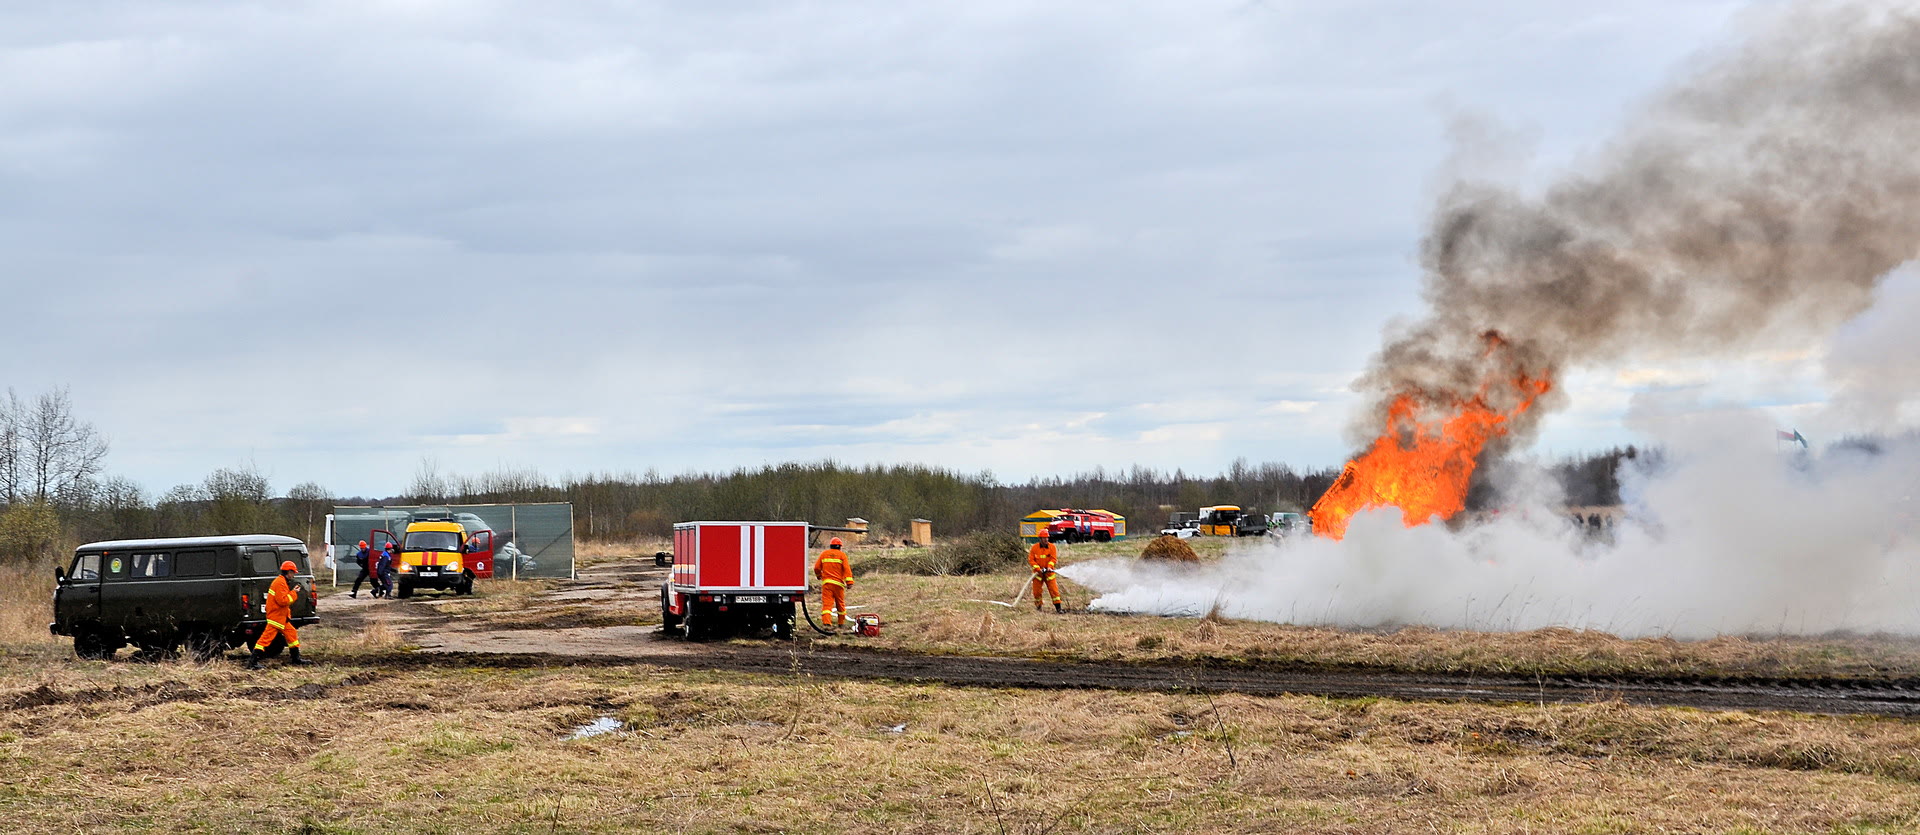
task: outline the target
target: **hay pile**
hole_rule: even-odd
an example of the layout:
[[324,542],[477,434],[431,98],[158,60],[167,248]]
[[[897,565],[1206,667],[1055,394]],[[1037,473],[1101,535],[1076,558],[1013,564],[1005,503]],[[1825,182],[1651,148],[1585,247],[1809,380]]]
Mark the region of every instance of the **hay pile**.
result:
[[1197,553],[1182,539],[1169,535],[1162,535],[1150,541],[1139,557],[1144,560],[1164,560],[1180,562],[1194,562],[1199,560]]

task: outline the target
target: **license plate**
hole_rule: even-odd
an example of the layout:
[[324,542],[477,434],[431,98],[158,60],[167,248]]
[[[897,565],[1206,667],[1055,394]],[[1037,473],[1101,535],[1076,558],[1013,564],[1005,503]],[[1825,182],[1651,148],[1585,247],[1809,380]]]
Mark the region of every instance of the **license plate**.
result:
[[767,597],[763,595],[754,595],[750,596],[739,596],[735,598],[735,602],[740,603],[767,603]]
[[439,572],[439,569],[432,567],[423,567],[419,569],[421,574],[435,574]]

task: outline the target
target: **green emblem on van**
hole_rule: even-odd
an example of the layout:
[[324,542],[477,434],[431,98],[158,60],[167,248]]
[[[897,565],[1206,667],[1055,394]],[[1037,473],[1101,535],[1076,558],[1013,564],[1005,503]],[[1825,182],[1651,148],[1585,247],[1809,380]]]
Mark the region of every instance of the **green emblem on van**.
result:
[[122,558],[116,557],[111,560],[109,572],[119,574],[122,570]]

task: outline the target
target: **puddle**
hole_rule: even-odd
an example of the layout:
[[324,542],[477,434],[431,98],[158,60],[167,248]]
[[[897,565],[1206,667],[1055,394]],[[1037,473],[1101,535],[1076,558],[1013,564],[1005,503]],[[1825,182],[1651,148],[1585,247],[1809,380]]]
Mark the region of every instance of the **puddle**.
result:
[[597,736],[610,733],[623,733],[625,729],[625,723],[610,716],[601,716],[591,723],[578,727],[568,739],[575,740]]

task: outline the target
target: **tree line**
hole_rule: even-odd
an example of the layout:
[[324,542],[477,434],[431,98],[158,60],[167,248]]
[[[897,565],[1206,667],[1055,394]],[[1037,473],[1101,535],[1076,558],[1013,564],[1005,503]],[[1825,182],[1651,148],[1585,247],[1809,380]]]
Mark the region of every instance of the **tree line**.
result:
[[675,521],[702,519],[798,520],[836,526],[851,518],[867,519],[881,533],[904,533],[913,518],[932,519],[938,532],[955,534],[980,530],[1013,530],[1020,518],[1037,509],[1068,507],[1109,510],[1127,517],[1132,531],[1158,530],[1170,510],[1191,510],[1209,504],[1236,504],[1265,511],[1303,511],[1332,483],[1336,470],[1300,472],[1283,463],[1252,465],[1241,459],[1219,475],[1201,476],[1137,467],[1002,484],[989,472],[969,473],[918,464],[853,466],[830,461],[780,464],[720,473],[691,473],[663,477],[657,472],[585,475],[549,480],[532,470],[508,469],[475,476],[442,473],[431,461],[422,463],[405,494],[379,503],[424,504],[474,504],[563,501],[573,502],[577,536],[604,539],[667,535]]
[[[676,521],[703,519],[799,520],[835,526],[854,516],[868,520],[882,537],[905,533],[912,518],[930,518],[941,536],[988,530],[1012,531],[1020,518],[1039,508],[1107,509],[1126,516],[1133,535],[1155,532],[1173,510],[1190,511],[1210,504],[1236,504],[1263,512],[1307,510],[1338,476],[1338,469],[1298,470],[1288,465],[1237,460],[1223,472],[1206,476],[1137,466],[1003,484],[990,472],[971,473],[917,464],[855,466],[826,461],[663,476],[655,470],[549,478],[530,468],[505,468],[474,476],[447,472],[424,458],[403,495],[339,497],[311,480],[279,494],[253,465],[217,468],[196,483],[178,485],[151,497],[131,480],[104,471],[109,442],[93,425],[75,416],[67,390],[60,389],[26,400],[9,390],[0,401],[0,562],[53,558],[79,541],[240,533],[278,533],[317,543],[325,516],[335,504],[478,504],[571,501],[578,538],[611,539],[665,536]],[[1619,467],[1647,453],[1628,447],[1563,460],[1551,468],[1574,505],[1617,504]]]

